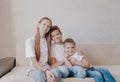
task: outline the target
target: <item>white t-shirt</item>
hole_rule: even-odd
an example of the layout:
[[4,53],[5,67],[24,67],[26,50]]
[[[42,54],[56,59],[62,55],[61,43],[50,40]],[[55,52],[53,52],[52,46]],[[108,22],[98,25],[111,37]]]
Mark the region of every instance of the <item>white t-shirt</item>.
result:
[[63,44],[58,45],[53,43],[52,45],[51,52],[52,57],[56,58],[57,63],[59,61],[63,61],[65,57],[66,57],[64,52],[64,48]]
[[[81,62],[84,57],[84,56],[79,54],[76,52],[75,54],[70,57],[72,57],[76,59],[76,60]],[[92,63],[91,65],[90,63],[90,67],[93,67]],[[86,69],[86,68],[85,67],[85,69]]]
[[[40,50],[41,48],[40,53],[41,51],[39,62],[40,66],[41,66],[45,68],[50,68],[47,62],[48,62],[48,52],[47,43],[45,38],[40,38]],[[35,39],[36,38],[32,37],[26,40],[26,55],[27,59],[29,57],[35,57],[35,52],[34,47],[35,43]],[[35,69],[35,68],[32,63],[30,59],[31,69]]]
[[78,61],[82,61],[82,60],[84,56],[80,55],[76,52],[74,55],[71,56],[69,56],[74,58]]

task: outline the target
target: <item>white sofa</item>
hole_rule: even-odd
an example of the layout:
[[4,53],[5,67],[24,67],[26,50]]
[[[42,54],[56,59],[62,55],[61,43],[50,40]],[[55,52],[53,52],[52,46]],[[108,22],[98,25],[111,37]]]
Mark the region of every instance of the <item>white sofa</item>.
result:
[[[109,69],[109,70],[113,76],[115,78],[116,82],[120,82],[120,60],[119,62],[120,55],[119,57],[120,53],[120,45],[116,46],[118,45],[95,45],[97,44],[93,45],[86,45],[84,44],[80,46],[80,50],[81,48],[82,50],[86,55],[85,55],[91,63],[92,63],[97,67],[104,67],[108,69]],[[26,76],[26,73],[29,66],[28,65],[29,62],[24,61],[24,59],[26,59],[24,54],[23,57],[22,62],[25,62],[23,63],[18,65],[14,68],[13,69],[13,70],[5,75],[1,78],[0,77],[0,82],[34,82],[34,80],[33,79]],[[95,82],[93,78],[87,78],[83,79],[77,78],[64,78],[63,77],[62,82]],[[20,62],[22,61],[17,60],[20,58],[16,58],[18,59],[15,61]]]
[[[26,76],[26,71],[28,67],[29,66],[18,66],[16,67],[10,72],[4,76],[0,79],[0,82],[34,82],[34,80],[33,79]],[[116,81],[116,82],[120,82],[120,65],[112,65],[110,66],[101,66],[99,67],[104,67],[109,69]],[[62,82],[95,82],[93,78],[87,78],[83,79],[77,78],[64,78],[63,77]]]

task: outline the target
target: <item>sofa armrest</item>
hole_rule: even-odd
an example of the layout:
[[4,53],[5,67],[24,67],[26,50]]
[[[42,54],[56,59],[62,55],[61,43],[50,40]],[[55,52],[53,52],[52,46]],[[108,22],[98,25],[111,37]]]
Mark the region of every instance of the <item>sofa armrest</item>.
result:
[[14,57],[8,57],[0,59],[0,78],[4,75],[9,72],[15,67],[16,63],[16,61]]

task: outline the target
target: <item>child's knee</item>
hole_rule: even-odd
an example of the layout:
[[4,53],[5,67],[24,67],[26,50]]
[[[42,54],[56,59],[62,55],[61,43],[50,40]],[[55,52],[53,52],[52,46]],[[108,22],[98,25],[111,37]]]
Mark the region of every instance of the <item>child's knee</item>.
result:
[[61,75],[60,71],[56,69],[51,69],[53,70],[50,70],[54,75],[57,80],[57,82],[60,82],[61,80],[62,75]]
[[31,72],[30,71],[29,77],[33,78],[35,81],[36,82],[44,82],[45,80],[45,75],[43,71],[41,70],[36,70]]
[[68,74],[69,73],[69,69],[65,66],[63,66],[63,69],[62,69],[65,74]]
[[85,70],[81,70],[77,72],[76,77],[83,78],[87,77],[86,76],[86,71]]
[[80,67],[76,67],[78,68],[73,70],[75,71],[72,72],[74,72],[74,76],[77,77],[81,78],[85,78],[87,74],[86,73],[85,69],[84,69]]
[[50,70],[55,76],[56,77],[60,77],[61,75],[60,71],[56,69],[52,69]]
[[57,68],[60,72],[61,73],[63,78],[68,77],[69,73],[69,71],[68,67],[64,66],[61,66]]

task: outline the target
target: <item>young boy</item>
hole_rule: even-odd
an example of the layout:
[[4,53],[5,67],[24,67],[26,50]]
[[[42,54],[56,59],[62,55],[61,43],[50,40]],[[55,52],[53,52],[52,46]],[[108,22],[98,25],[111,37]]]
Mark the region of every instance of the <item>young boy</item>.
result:
[[[73,40],[70,38],[69,38],[65,40],[63,44],[64,44],[64,49],[65,53],[67,56],[67,58],[70,62],[73,67],[75,66],[79,66],[84,68],[86,70],[87,76],[87,77],[91,77],[95,79],[96,82],[115,82],[114,78],[112,76],[108,70],[104,68],[99,68],[91,67],[87,60],[85,58],[82,54],[81,52],[81,54],[77,54],[76,50],[76,46],[74,40]],[[73,71],[70,67],[70,74],[72,74],[73,73],[74,75],[74,69]]]
[[[90,65],[86,59],[85,60],[84,56],[79,54],[79,56],[76,49],[75,42],[71,39],[69,38],[67,39],[63,42],[64,46],[64,50],[65,54],[66,55],[68,60],[70,63],[71,64],[67,65],[69,68],[69,72],[70,76],[76,77],[80,77],[85,76],[86,72],[85,70],[87,70],[85,69],[90,67]],[[82,73],[79,73],[79,70],[82,70]]]

